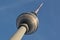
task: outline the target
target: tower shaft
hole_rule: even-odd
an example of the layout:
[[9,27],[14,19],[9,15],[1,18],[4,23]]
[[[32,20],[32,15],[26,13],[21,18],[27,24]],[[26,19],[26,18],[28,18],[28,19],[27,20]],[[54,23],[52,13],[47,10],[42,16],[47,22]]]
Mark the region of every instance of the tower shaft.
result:
[[17,31],[11,38],[10,40],[21,40],[26,31],[26,27],[22,26],[17,30]]

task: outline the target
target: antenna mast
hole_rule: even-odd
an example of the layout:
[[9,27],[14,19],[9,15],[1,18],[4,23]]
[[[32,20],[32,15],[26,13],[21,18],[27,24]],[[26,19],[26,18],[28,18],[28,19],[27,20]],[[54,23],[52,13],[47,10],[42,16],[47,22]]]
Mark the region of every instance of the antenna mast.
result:
[[34,12],[37,14],[43,5],[44,4],[44,0]]

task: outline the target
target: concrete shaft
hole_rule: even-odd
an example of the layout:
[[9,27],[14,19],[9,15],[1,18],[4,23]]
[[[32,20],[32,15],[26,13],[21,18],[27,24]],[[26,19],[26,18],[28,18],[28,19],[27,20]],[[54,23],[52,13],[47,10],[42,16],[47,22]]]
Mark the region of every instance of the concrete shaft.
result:
[[21,26],[16,33],[12,36],[10,40],[21,40],[26,31],[26,27],[22,26]]

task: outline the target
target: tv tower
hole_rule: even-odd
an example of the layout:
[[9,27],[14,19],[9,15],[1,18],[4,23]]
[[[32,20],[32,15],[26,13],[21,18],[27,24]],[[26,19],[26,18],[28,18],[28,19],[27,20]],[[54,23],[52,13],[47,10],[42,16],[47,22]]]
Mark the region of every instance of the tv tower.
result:
[[39,21],[37,16],[38,12],[43,5],[45,3],[42,2],[37,9],[33,12],[29,12],[23,13],[17,17],[16,21],[17,29],[18,29],[16,33],[9,39],[12,40],[21,40],[22,38],[25,34],[28,35],[34,33],[37,29],[38,25],[38,21]]

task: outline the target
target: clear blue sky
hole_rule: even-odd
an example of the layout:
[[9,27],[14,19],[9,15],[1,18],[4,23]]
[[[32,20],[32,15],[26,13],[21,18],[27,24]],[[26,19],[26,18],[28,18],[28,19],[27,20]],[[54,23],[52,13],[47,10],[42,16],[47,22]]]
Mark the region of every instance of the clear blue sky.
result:
[[[59,40],[60,38],[60,36],[56,36],[60,34],[59,30],[60,28],[60,0],[47,0],[46,2],[39,12],[38,16],[39,20],[39,26],[36,32],[30,35],[25,35],[22,40]],[[38,6],[43,0],[0,0],[0,40],[9,40],[10,37],[17,31],[16,24],[16,20],[17,16],[24,12],[27,12],[35,10]]]

